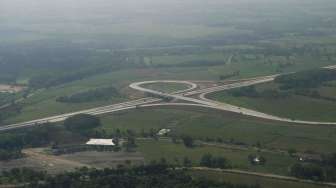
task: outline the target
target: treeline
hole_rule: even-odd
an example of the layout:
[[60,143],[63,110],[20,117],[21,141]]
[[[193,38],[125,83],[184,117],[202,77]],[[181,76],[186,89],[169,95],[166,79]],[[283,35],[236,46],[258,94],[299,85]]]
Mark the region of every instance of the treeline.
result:
[[0,134],[0,160],[9,160],[18,158],[22,157],[21,150],[25,148],[34,147],[56,146],[58,145],[72,143],[85,140],[92,135],[96,134],[95,133],[94,129],[102,125],[99,118],[91,115],[83,114],[79,114],[66,119],[64,122],[63,126],[50,123],[43,124],[41,125],[37,125],[34,127]]
[[0,92],[0,106],[8,103],[14,99],[14,94],[10,93],[4,93]]
[[240,75],[240,71],[234,71],[234,72],[224,75],[220,75],[219,78],[221,80],[223,80],[238,76]]
[[191,61],[188,61],[176,64],[155,64],[152,66],[160,68],[166,67],[164,68],[175,67],[197,67],[212,66],[225,65],[226,63],[226,61],[212,60],[195,60]]
[[23,156],[21,152],[22,149],[27,146],[41,146],[45,144],[50,142],[50,139],[48,135],[50,135],[52,130],[47,126],[40,129],[36,129],[28,130],[27,132],[15,133],[7,133],[1,134],[0,139],[0,160],[8,160],[15,159],[19,158]]
[[322,160],[318,162],[304,163],[300,163],[294,164],[291,168],[291,174],[296,177],[300,178],[313,180],[316,181],[327,181],[332,182],[336,181],[336,153],[332,153],[334,154],[330,154],[322,156]]
[[14,103],[1,109],[0,110],[0,124],[6,119],[11,116],[21,113],[22,107],[22,106],[18,104],[14,104]]
[[28,169],[15,169],[3,173],[0,177],[0,183],[24,183],[25,187],[44,188],[51,188],[55,187],[72,188],[107,187],[130,188],[144,187],[159,188],[183,187],[194,188],[203,188],[207,187],[216,188],[260,188],[259,185],[234,184],[223,181],[216,181],[204,178],[194,177],[187,172],[189,171],[178,170],[171,167],[164,163],[154,163],[154,162],[148,165],[131,168],[124,168],[120,166],[116,169],[106,169],[102,170],[94,169],[82,168],[75,171],[52,176],[42,172],[38,172]]
[[21,151],[22,150],[6,150],[0,149],[0,161],[5,161],[9,160],[18,159],[22,157],[23,157],[23,155]]
[[131,67],[133,62],[129,63],[125,61],[128,54],[103,52],[98,50],[71,43],[66,41],[35,41],[25,44],[0,45],[0,52],[1,56],[0,61],[0,82],[15,82],[19,76],[33,69],[35,74],[29,79],[29,86],[35,88],[49,87],[66,83],[81,79],[98,74],[114,70],[117,70],[123,67]]
[[314,88],[320,86],[324,83],[330,81],[336,80],[336,71],[327,69],[318,69],[316,70],[311,70],[299,72],[292,74],[281,75],[275,79],[275,82],[281,84],[280,89],[286,90],[290,89],[305,88]]
[[0,138],[0,160],[7,160],[14,159],[24,156],[20,153],[22,149],[28,147],[39,147],[46,146],[50,145],[54,143],[61,143],[70,141],[74,141],[81,138],[75,134],[72,134],[66,131],[63,127],[57,126],[53,124],[45,124],[43,125],[39,125],[35,127],[20,130],[6,133],[1,133]]
[[295,89],[294,93],[297,95],[299,95],[313,98],[317,99],[328,100],[326,101],[336,102],[336,97],[332,97],[324,96],[317,90],[311,89]]
[[104,88],[100,88],[93,90],[91,90],[74,94],[69,96],[62,96],[57,98],[56,100],[57,102],[70,103],[78,103],[95,101],[100,100],[107,100],[114,97],[119,97],[121,96],[117,89],[114,87],[108,87]]
[[216,157],[210,154],[207,154],[203,155],[200,161],[200,166],[202,166],[212,168],[216,168],[227,169],[232,167],[229,161],[224,157],[220,156]]
[[104,66],[100,67],[97,65],[98,68],[88,68],[80,70],[68,72],[69,71],[63,71],[63,73],[53,73],[49,74],[49,73],[46,74],[42,73],[36,76],[32,77],[29,81],[29,87],[38,89],[39,88],[46,88],[54,86],[60,85],[78,80],[84,79],[84,78],[111,71],[113,69],[109,66]]

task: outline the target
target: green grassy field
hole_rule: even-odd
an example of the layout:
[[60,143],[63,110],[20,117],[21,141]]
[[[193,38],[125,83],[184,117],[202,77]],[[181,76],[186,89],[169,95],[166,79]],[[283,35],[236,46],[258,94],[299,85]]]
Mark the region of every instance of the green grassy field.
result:
[[[23,106],[22,113],[15,117],[6,120],[5,123],[10,123],[35,119],[52,115],[84,109],[91,107],[96,107],[102,104],[110,104],[121,101],[120,99],[95,103],[81,104],[60,104],[55,101],[56,98],[60,96],[69,95],[79,92],[100,87],[116,86],[119,90],[129,90],[128,85],[135,81],[166,79],[189,80],[218,80],[220,76],[230,74],[235,71],[240,70],[239,78],[244,78],[256,76],[267,75],[276,73],[276,67],[269,65],[260,66],[257,62],[246,63],[240,62],[242,63],[233,63],[228,65],[205,67],[161,68],[136,69],[116,71],[91,77],[60,86],[50,88],[40,92],[23,102]],[[332,118],[329,113],[324,115],[327,117]],[[305,68],[302,65],[300,69]],[[129,92],[134,94],[134,91]]]
[[[331,122],[336,121],[336,102],[327,100],[292,94],[290,96],[283,98],[271,98],[259,97],[255,98],[247,97],[236,97],[231,95],[226,91],[210,94],[208,97],[218,101],[220,101],[235,105],[253,109],[263,112],[275,115],[282,117],[287,117],[293,119],[303,120],[320,121],[327,121]],[[334,97],[335,95],[336,87],[321,87],[316,90],[321,91],[322,96],[329,97]],[[273,88],[276,86],[272,83],[266,83],[268,84],[259,85],[255,88],[258,90],[262,90],[266,88]]]
[[287,155],[281,154],[277,154],[262,152],[257,154],[264,156],[267,160],[266,164],[257,166],[251,165],[248,160],[248,155],[257,153],[253,150],[247,151],[225,149],[223,148],[206,146],[191,148],[187,148],[182,144],[175,144],[168,140],[169,141],[162,140],[158,141],[150,140],[139,140],[136,142],[138,146],[137,151],[140,151],[144,156],[146,161],[149,162],[153,160],[159,161],[161,158],[165,158],[169,162],[173,164],[178,164],[177,161],[179,161],[181,165],[185,156],[192,160],[194,166],[199,166],[199,162],[201,158],[204,154],[210,153],[214,156],[223,156],[231,161],[233,168],[237,168],[245,170],[260,172],[282,174],[288,174],[288,168],[296,162],[296,158],[295,160]]
[[149,89],[152,89],[158,91],[167,93],[171,93],[187,89],[189,88],[188,85],[176,83],[156,83],[152,84],[146,84],[142,86]]
[[244,184],[253,185],[257,184],[261,186],[261,188],[330,188],[329,186],[325,186],[312,184],[297,182],[287,181],[275,179],[267,178],[252,176],[248,175],[236,174],[222,172],[204,171],[194,170],[189,172],[192,175],[196,177],[200,177],[212,179],[217,181],[221,181],[230,182],[234,184]]
[[311,126],[287,124],[271,121],[266,121],[248,117],[237,114],[228,113],[198,108],[175,108],[161,108],[139,109],[101,116],[104,130],[108,132],[118,128],[122,130],[130,129],[140,133],[143,130],[148,131],[152,128],[156,129],[169,128],[173,131],[179,134],[186,134],[198,138],[210,138],[214,139],[221,138],[228,141],[241,142],[251,145],[255,144],[259,141],[264,147],[271,148],[278,148],[286,150],[292,148],[302,151],[310,150],[314,151],[327,153],[336,151],[334,146],[336,143],[336,128],[325,126]]
[[179,64],[184,63],[196,61],[218,61],[223,62],[224,65],[229,56],[222,53],[215,52],[211,52],[209,53],[201,54],[203,53],[197,54],[175,55],[169,55],[149,57],[146,58],[146,62],[145,63],[153,65],[174,65],[178,66]]

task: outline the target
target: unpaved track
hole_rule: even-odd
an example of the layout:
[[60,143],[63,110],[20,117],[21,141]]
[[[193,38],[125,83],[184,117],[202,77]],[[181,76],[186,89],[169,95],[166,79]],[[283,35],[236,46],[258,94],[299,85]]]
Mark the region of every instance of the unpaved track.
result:
[[206,171],[223,172],[236,174],[240,174],[254,176],[268,178],[282,180],[287,181],[300,182],[310,184],[321,185],[323,186],[336,187],[336,183],[326,182],[316,182],[308,180],[299,179],[294,177],[284,176],[266,173],[260,173],[247,171],[232,169],[221,169],[202,167],[192,167],[188,169],[204,171]]

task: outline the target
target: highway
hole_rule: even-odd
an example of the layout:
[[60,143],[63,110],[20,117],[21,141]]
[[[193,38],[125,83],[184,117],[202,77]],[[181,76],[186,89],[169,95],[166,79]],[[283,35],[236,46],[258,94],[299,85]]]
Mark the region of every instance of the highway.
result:
[[[215,92],[259,84],[273,81],[279,74],[275,75],[238,80],[234,80],[230,83],[198,90],[198,85],[191,81],[165,80],[157,80],[131,83],[130,87],[135,90],[149,94],[158,97],[149,97],[121,103],[100,107],[85,110],[53,116],[30,121],[8,125],[0,126],[0,131],[4,131],[9,130],[39,125],[50,122],[59,122],[77,114],[86,114],[97,115],[132,109],[139,107],[162,106],[172,105],[177,106],[196,106],[205,108],[209,108],[226,111],[237,113],[248,116],[270,120],[299,124],[322,125],[336,125],[336,122],[321,122],[298,120],[290,119],[276,116],[260,112],[253,110],[232,105],[216,101],[206,98],[206,95]],[[166,93],[146,88],[145,89],[144,85],[156,83],[177,83],[189,85],[188,89],[182,90],[172,93]],[[177,99],[184,102],[176,103],[163,103],[163,98]],[[323,68],[335,69],[336,65]]]
[[[208,91],[219,91],[221,90],[239,87],[261,83],[267,81],[271,81],[270,77],[263,77],[259,78],[253,78],[249,80],[243,80],[240,84],[229,84],[221,86],[213,87],[206,89],[198,90],[194,90],[198,87],[195,83],[188,81],[164,80],[151,81],[147,81],[138,83],[132,83],[129,87],[142,91],[146,93],[150,93],[155,94],[159,96],[168,96],[182,100],[191,102],[196,103],[192,106],[208,107],[213,104],[210,102],[204,101],[197,99],[186,97],[184,95],[188,96]],[[50,122],[51,123],[63,121],[67,118],[73,116],[77,114],[86,114],[97,115],[110,113],[125,110],[133,109],[138,107],[160,106],[160,102],[163,100],[159,98],[148,97],[136,100],[95,108],[69,113],[57,115],[25,122],[13,124],[8,125],[0,126],[0,131],[4,131],[9,130],[34,126]],[[185,84],[189,85],[189,88],[184,90],[178,91],[172,94],[166,94],[161,92],[148,89],[141,87],[140,85],[152,84],[154,83],[178,83]],[[177,105],[188,105],[181,102],[181,104],[174,104]]]
[[[336,125],[336,122],[321,122],[313,121],[295,120],[276,116],[264,113],[249,109],[243,108],[236,106],[216,101],[211,100],[205,97],[206,95],[214,92],[236,88],[243,87],[269,82],[274,80],[277,75],[261,77],[230,84],[198,90],[184,93],[180,94],[172,94],[164,93],[146,88],[141,86],[148,83],[146,82],[139,82],[133,83],[129,86],[136,90],[157,95],[164,97],[172,98],[191,103],[194,106],[204,107],[209,108],[226,111],[237,113],[248,116],[270,120],[299,124],[322,125]],[[188,97],[186,96],[196,95],[200,93],[199,98]],[[162,81],[158,80],[157,83],[165,82],[167,81]],[[183,105],[187,105],[192,106],[189,104],[182,103]],[[176,81],[178,83],[182,81]],[[168,103],[164,105],[169,105]]]
[[162,99],[154,98],[144,98],[136,100],[115,104],[91,109],[74,112],[70,113],[53,116],[39,119],[26,122],[8,125],[2,126],[0,127],[0,131],[2,131],[20,128],[28,127],[50,122],[50,123],[55,122],[59,122],[64,120],[69,117],[73,116],[77,114],[87,114],[96,115],[109,113],[119,111],[131,109],[133,109],[140,105],[153,103],[162,101],[160,100]]

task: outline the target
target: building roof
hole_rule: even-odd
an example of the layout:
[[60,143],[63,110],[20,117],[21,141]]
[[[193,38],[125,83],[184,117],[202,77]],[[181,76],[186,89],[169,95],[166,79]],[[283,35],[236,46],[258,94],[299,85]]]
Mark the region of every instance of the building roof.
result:
[[95,145],[110,146],[114,146],[115,144],[113,143],[113,139],[91,139],[85,144],[90,145]]
[[170,132],[170,129],[162,129],[156,134],[160,136],[161,136]]

